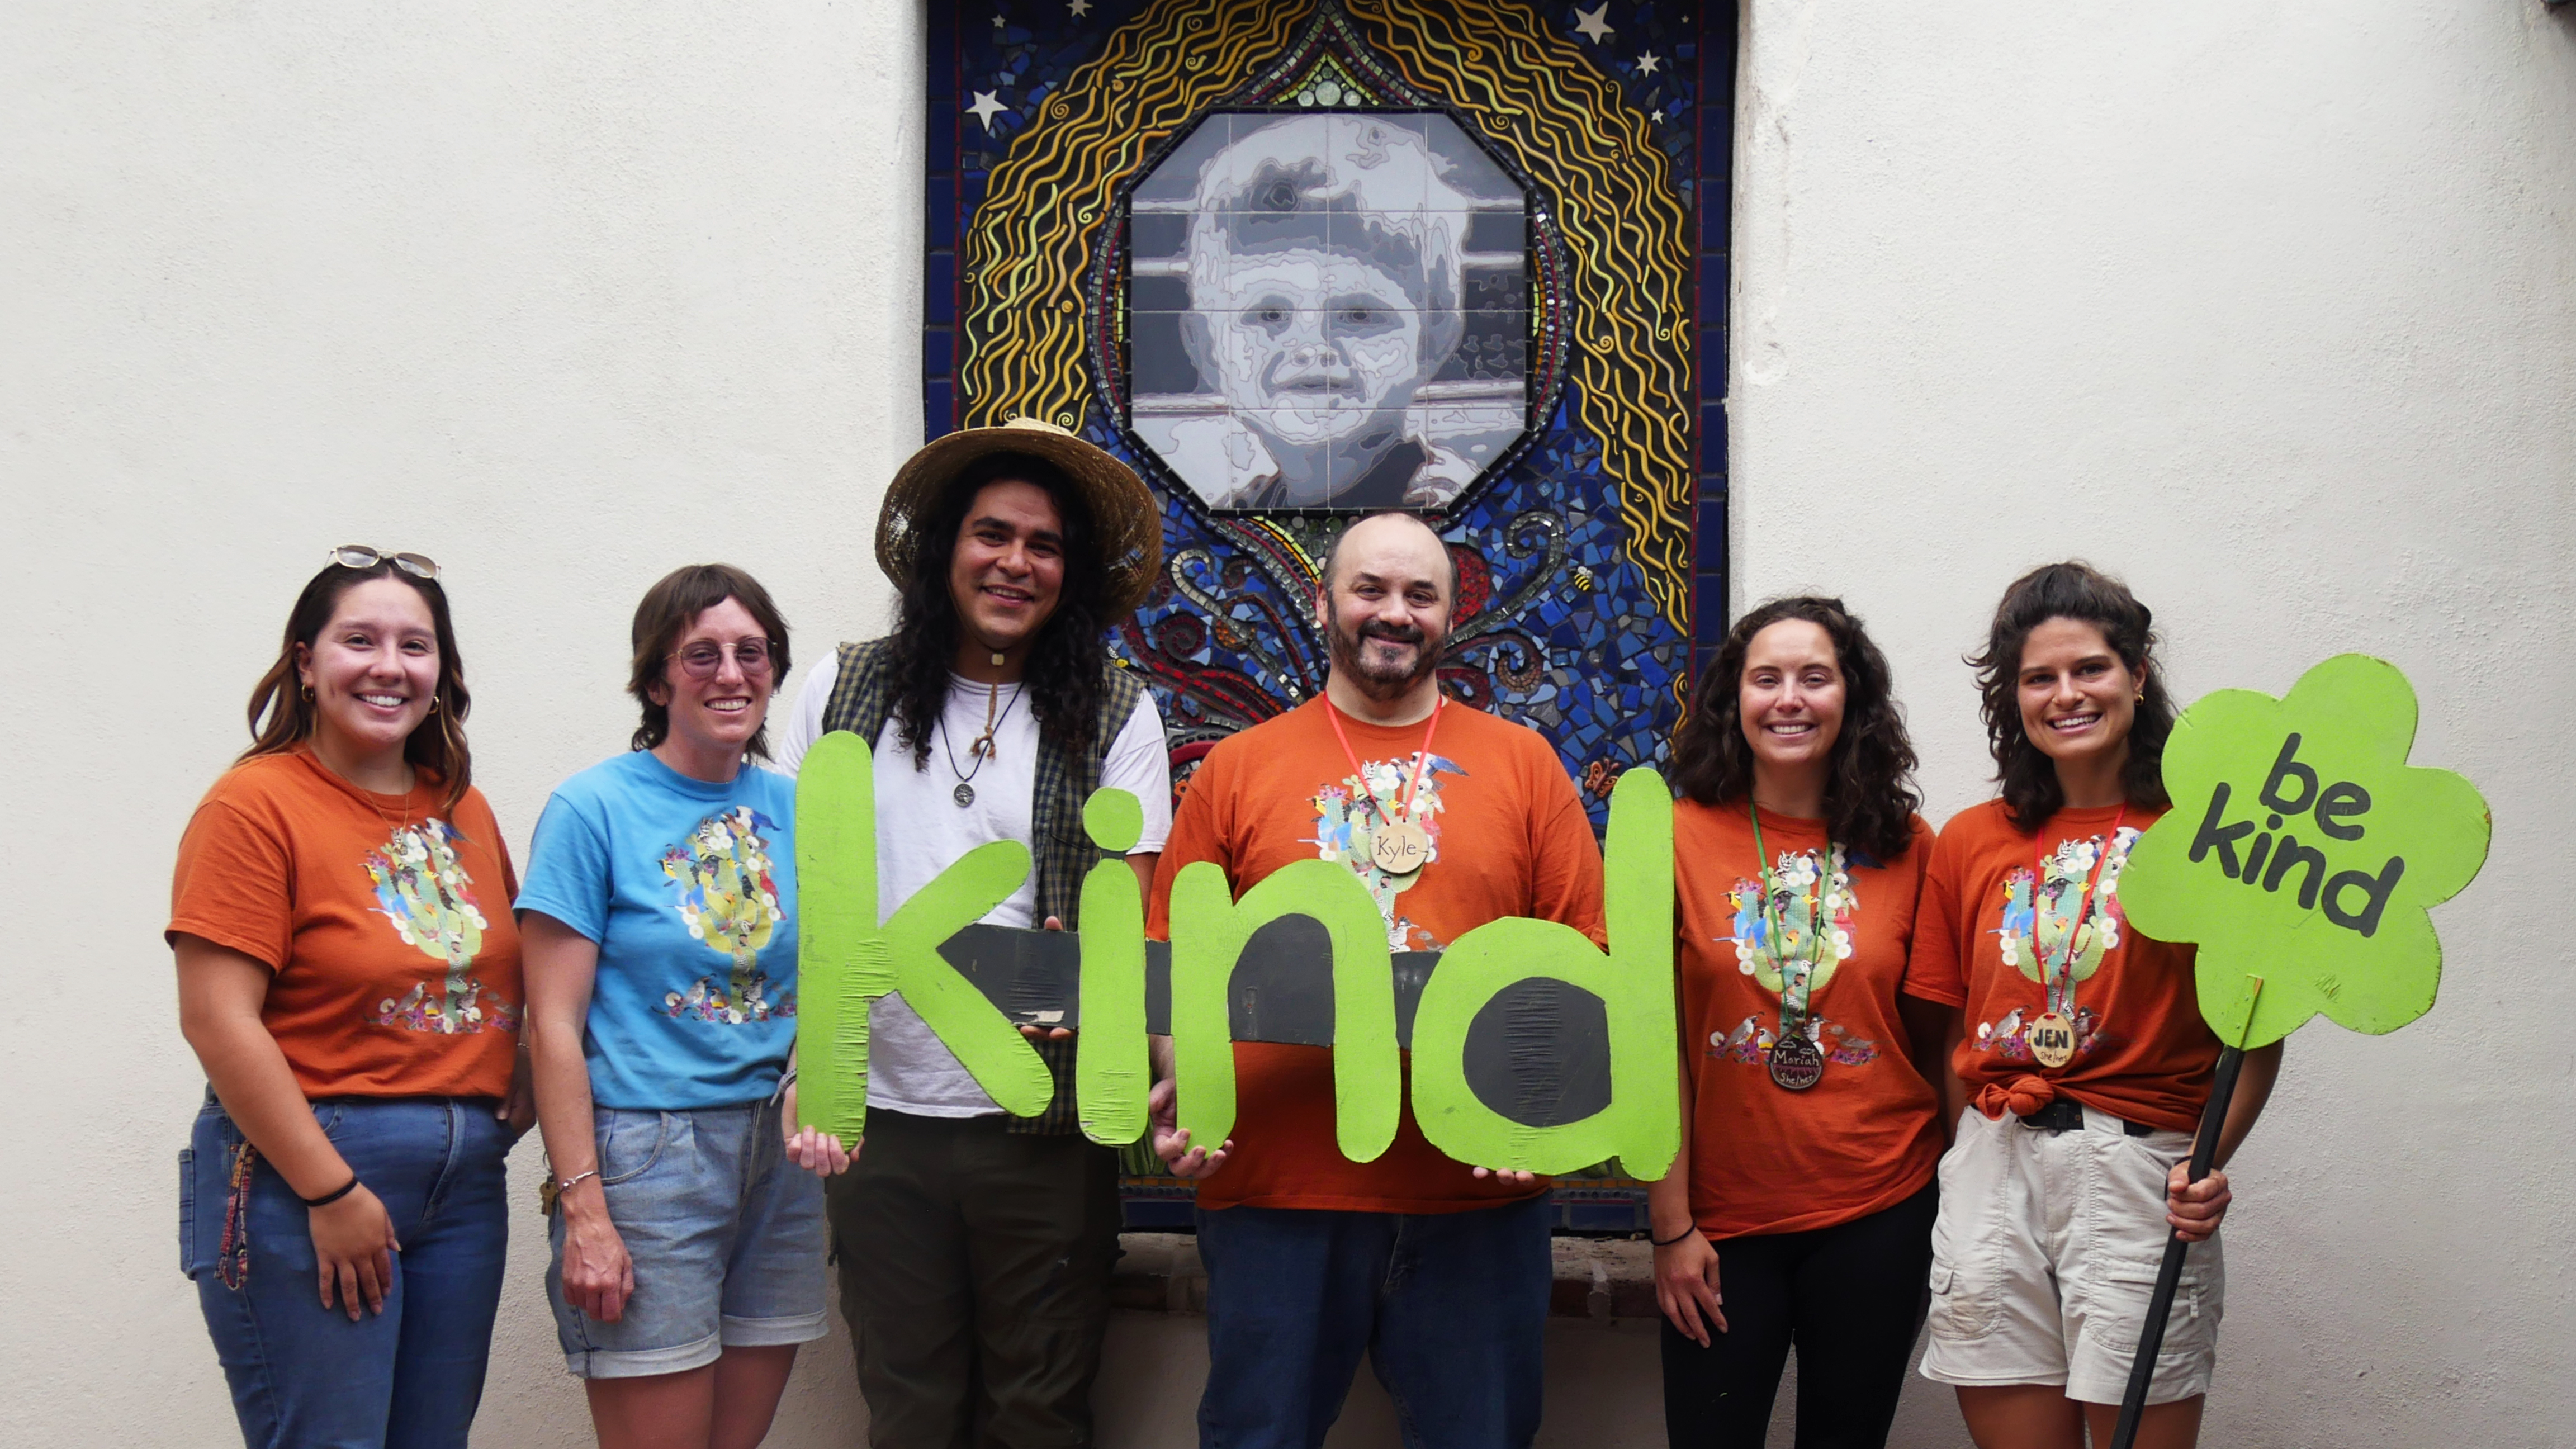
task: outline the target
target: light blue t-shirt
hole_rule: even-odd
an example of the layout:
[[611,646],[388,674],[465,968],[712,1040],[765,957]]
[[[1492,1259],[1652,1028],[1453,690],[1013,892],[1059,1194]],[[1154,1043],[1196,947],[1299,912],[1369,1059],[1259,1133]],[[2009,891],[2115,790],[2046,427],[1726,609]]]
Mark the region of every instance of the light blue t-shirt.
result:
[[632,752],[580,772],[556,789],[538,821],[517,909],[550,915],[599,945],[597,977],[585,1025],[584,1049],[594,1103],[626,1110],[686,1110],[766,1100],[775,1091],[794,1041],[797,984],[792,780],[748,765],[727,785],[691,780],[647,752]]

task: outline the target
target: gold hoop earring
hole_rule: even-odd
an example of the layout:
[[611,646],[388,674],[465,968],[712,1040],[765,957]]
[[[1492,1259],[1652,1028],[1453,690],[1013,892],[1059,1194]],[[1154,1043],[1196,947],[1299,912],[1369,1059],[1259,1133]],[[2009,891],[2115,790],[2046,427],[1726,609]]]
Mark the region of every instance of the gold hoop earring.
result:
[[301,695],[304,700],[309,702],[315,699],[315,692],[310,684],[302,686]]

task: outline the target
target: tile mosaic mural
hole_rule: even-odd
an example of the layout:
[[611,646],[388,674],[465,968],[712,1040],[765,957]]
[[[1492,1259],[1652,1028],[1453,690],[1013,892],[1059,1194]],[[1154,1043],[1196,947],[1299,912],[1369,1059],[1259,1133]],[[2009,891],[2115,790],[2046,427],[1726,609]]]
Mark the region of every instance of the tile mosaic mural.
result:
[[[1440,677],[1453,697],[1531,724],[1554,742],[1599,826],[1619,772],[1660,761],[1694,668],[1724,630],[1724,357],[1735,8],[1658,0],[969,0],[930,8],[925,401],[929,434],[1032,415],[1075,429],[1134,464],[1165,500],[1166,578],[1118,634],[1118,654],[1156,689],[1181,780],[1217,739],[1291,707],[1321,687],[1326,658],[1310,607],[1321,545],[1355,511],[1416,509],[1447,539],[1461,579],[1456,630]],[[1633,1217],[1634,1187],[1603,1183],[1560,1190],[1568,1223],[1591,1211],[1607,1229]]]
[[1198,117],[1126,192],[1124,276],[1095,279],[1122,292],[1127,365],[1107,379],[1133,439],[1209,509],[1228,512],[1446,507],[1516,453],[1527,423],[1526,312],[1491,305],[1524,296],[1530,193],[1444,113],[1213,111]]

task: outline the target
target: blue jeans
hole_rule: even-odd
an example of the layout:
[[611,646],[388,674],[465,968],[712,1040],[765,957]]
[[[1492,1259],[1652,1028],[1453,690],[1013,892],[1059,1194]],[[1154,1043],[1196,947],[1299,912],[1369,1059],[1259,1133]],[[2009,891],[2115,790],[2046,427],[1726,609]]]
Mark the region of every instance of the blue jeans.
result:
[[1318,1449],[1337,1417],[1364,1352],[1393,1400],[1407,1449],[1518,1449],[1531,1443],[1540,1422],[1545,1330],[1552,1277],[1548,1199],[1542,1194],[1521,1202],[1448,1214],[1393,1214],[1241,1206],[1197,1213],[1199,1250],[1208,1275],[1210,1372],[1198,1415],[1203,1449]]
[[306,1208],[264,1158],[253,1169],[247,1204],[248,1270],[239,1289],[227,1286],[220,1271],[231,1167],[243,1136],[210,1095],[181,1157],[181,1255],[183,1272],[194,1280],[249,1449],[464,1449],[481,1394],[506,1255],[505,1158],[514,1138],[486,1098],[325,1099],[310,1104],[327,1137],[387,1209],[401,1247],[381,1314],[365,1313],[353,1324],[344,1310],[322,1308]]

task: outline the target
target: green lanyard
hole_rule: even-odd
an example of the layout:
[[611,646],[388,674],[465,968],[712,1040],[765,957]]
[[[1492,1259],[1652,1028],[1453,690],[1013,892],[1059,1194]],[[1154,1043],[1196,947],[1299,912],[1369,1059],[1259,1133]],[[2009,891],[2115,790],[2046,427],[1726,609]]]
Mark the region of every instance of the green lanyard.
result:
[[1780,1038],[1803,1034],[1816,972],[1821,965],[1825,939],[1825,895],[1830,887],[1835,853],[1829,834],[1818,860],[1818,877],[1810,911],[1810,940],[1806,960],[1794,963],[1786,954],[1785,929],[1777,910],[1772,859],[1763,838],[1757,806],[1748,798],[1748,810],[1756,840],[1765,915],[1782,975]]

